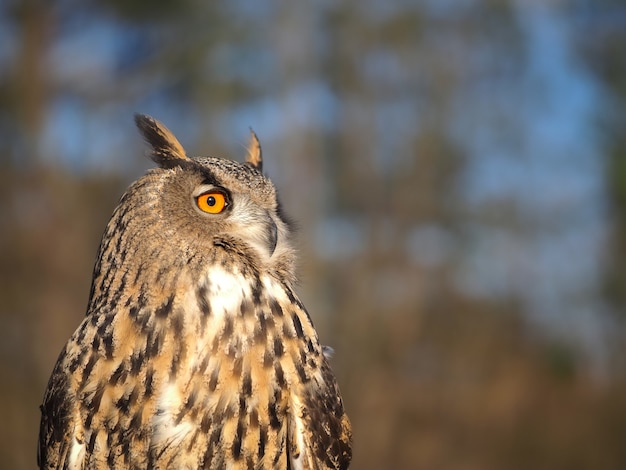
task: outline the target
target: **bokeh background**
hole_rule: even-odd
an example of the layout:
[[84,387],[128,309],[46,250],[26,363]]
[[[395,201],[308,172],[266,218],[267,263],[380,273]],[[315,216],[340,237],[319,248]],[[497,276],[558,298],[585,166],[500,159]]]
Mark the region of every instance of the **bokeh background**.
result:
[[333,363],[354,428],[354,469],[626,469],[626,4],[619,0],[317,0],[309,2],[233,0],[227,2],[147,0],[2,0],[0,10],[0,469],[34,469],[40,401],[57,354],[84,315],[94,258],[105,223],[126,186],[151,166],[133,122],[133,112],[149,113],[169,125],[190,153],[243,158],[250,125],[262,139],[266,170],[280,189],[286,210],[299,222],[301,293],[323,340],[337,351]]

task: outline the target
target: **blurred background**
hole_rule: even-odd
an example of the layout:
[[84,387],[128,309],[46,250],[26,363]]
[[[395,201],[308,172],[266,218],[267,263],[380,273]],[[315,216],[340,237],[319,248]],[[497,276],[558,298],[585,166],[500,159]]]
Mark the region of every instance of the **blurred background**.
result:
[[354,469],[626,469],[626,4],[619,0],[380,0],[299,2],[258,0],[220,2],[149,0],[5,0],[0,3],[0,433],[0,468],[34,469],[40,400],[57,355],[84,315],[95,256],[103,228],[125,187],[151,166],[133,122],[133,112],[148,113],[167,123],[192,155],[215,155],[243,159],[250,125],[262,139],[266,171],[280,189],[285,208],[299,223],[301,294],[325,343],[336,349],[333,363],[354,428]]

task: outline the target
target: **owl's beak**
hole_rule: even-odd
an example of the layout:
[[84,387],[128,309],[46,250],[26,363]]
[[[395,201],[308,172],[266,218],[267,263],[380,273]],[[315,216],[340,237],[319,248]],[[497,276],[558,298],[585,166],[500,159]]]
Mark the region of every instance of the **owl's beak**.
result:
[[272,256],[276,248],[277,243],[278,239],[278,230],[276,225],[273,219],[270,217],[267,226],[268,246],[270,257]]

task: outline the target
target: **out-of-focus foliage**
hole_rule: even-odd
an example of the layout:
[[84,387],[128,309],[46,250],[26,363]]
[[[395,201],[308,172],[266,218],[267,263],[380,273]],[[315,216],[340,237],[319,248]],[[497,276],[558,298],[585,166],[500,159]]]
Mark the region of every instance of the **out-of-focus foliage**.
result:
[[167,123],[191,153],[242,156],[249,125],[262,137],[267,172],[279,187],[286,209],[300,224],[302,295],[324,342],[337,350],[333,362],[354,427],[354,469],[604,469],[626,467],[626,369],[625,358],[626,256],[626,9],[621,2],[491,0],[390,2],[370,0],[348,2],[105,0],[77,1],[10,0],[0,4],[0,370],[3,386],[0,390],[0,468],[34,468],[39,413],[37,408],[57,354],[84,314],[94,257],[102,230],[125,186],[150,166],[132,122],[132,112],[149,113]]

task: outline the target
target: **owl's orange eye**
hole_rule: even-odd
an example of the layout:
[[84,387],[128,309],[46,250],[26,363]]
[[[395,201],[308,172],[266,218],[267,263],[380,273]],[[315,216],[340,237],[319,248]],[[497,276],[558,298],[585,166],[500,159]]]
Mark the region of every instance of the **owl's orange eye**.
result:
[[220,192],[213,191],[202,194],[196,198],[196,203],[199,209],[206,213],[215,214],[219,214],[227,207],[228,203],[224,194]]

